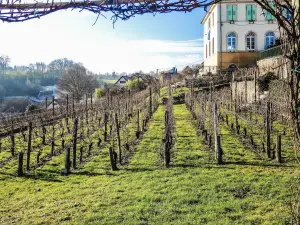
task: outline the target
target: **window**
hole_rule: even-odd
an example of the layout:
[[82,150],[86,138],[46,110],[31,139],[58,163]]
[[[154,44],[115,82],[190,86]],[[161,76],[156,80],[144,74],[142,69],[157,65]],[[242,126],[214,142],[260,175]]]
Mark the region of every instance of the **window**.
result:
[[207,43],[206,46],[206,58],[208,58],[208,52]]
[[230,33],[229,35],[228,33],[227,40],[227,47],[228,51],[235,51],[236,49],[236,34],[234,33]]
[[247,14],[246,12],[246,17],[247,21],[255,21],[256,19],[256,5],[246,5],[246,10]]
[[275,43],[275,34],[273,32],[270,32],[266,33],[266,43],[265,41],[266,45],[265,47],[268,48],[274,45]]
[[211,19],[209,17],[208,24],[208,29],[212,28],[211,27]]
[[282,8],[282,11],[284,16],[287,20],[291,20],[292,16],[291,11],[289,8]]
[[214,37],[212,40],[212,54],[214,54]]
[[246,37],[246,43],[248,52],[249,51],[255,51],[256,47],[256,34],[253,32],[249,32]]
[[209,57],[211,54],[211,42],[209,42]]
[[120,83],[126,83],[126,81],[124,80],[120,80]]
[[212,15],[212,26],[214,26],[214,12]]
[[236,20],[237,10],[237,6],[235,5],[228,5],[227,8],[227,20],[230,21],[234,21]]
[[[266,20],[271,21],[275,20],[274,19],[274,16],[268,11],[267,10],[265,14],[266,16]],[[271,7],[275,10],[275,7],[274,3],[271,3]]]

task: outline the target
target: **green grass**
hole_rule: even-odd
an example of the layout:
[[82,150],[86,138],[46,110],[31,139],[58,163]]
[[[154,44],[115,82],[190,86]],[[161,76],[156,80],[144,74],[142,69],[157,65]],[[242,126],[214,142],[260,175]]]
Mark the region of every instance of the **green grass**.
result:
[[104,83],[111,84],[115,84],[117,80],[104,79],[100,79],[99,81]]
[[107,154],[107,146],[99,151],[99,155],[94,156],[92,160],[68,177],[57,175],[50,177],[52,169],[57,170],[58,164],[55,160],[37,170],[37,175],[24,178],[18,178],[0,174],[0,224],[172,224],[288,224],[288,215],[284,205],[288,198],[290,181],[296,182],[300,170],[296,167],[275,164],[271,165],[266,161],[259,160],[254,153],[244,147],[239,138],[221,124],[222,145],[224,152],[225,165],[220,166],[216,165],[212,152],[197,135],[191,116],[184,105],[174,105],[175,125],[175,145],[173,149],[171,165],[169,169],[162,168],[163,163],[160,156],[164,131],[164,107],[160,107],[151,120],[148,130],[139,144],[128,166],[119,166],[121,170],[112,172]]

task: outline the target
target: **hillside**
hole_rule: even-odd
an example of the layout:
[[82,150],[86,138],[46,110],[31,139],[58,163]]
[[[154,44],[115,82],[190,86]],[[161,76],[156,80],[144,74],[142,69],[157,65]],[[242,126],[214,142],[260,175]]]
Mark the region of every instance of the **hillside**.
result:
[[[289,224],[290,217],[287,205],[291,193],[290,187],[299,184],[299,168],[292,160],[282,164],[276,163],[267,159],[261,159],[244,145],[243,141],[231,130],[226,126],[225,122],[221,122],[222,147],[224,152],[224,165],[216,165],[213,152],[197,134],[194,120],[184,104],[174,105],[175,133],[175,144],[172,149],[171,168],[165,169],[160,154],[164,129],[164,108],[161,104],[150,121],[148,129],[138,143],[128,163],[119,167],[119,171],[111,171],[110,161],[107,155],[109,144],[104,145],[101,149],[93,149],[96,153],[68,177],[60,175],[64,158],[60,156],[55,157],[48,163],[36,169],[33,174],[19,178],[9,175],[10,165],[0,168],[0,194],[1,216],[0,223],[5,224],[124,224]],[[291,155],[287,152],[283,152],[285,158]]]

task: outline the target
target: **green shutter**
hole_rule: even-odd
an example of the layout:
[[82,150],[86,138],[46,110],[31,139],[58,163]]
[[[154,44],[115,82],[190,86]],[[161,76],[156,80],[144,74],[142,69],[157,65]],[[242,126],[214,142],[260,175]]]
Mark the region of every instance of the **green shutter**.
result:
[[232,20],[236,21],[237,19],[237,7],[238,6],[234,5],[232,7]]
[[256,20],[256,5],[252,5],[252,20]]
[[228,21],[232,20],[232,7],[233,6],[229,5],[227,7],[227,19]]
[[[266,20],[274,20],[274,16],[268,11],[266,11]],[[271,7],[274,9],[275,9],[275,5],[272,1],[271,5],[272,3]]]
[[247,14],[246,12],[247,20],[248,21],[252,20],[252,5],[247,5],[246,8]]

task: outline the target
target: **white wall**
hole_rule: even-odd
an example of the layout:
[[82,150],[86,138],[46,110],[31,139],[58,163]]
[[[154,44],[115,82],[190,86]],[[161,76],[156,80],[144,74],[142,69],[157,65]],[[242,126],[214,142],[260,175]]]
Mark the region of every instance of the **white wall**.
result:
[[[227,34],[234,31],[237,35],[237,51],[246,51],[246,36],[249,31],[255,32],[257,36],[256,43],[256,50],[260,51],[265,49],[265,34],[270,31],[274,32],[276,37],[279,37],[278,26],[275,20],[273,24],[268,23],[263,14],[263,10],[259,6],[252,1],[247,1],[244,3],[240,3],[244,1],[241,0],[237,1],[226,1],[229,3],[227,4],[222,4],[222,13],[222,52],[227,51]],[[215,15],[215,26],[211,28],[210,41],[214,36],[215,40],[215,52],[220,51],[220,45],[218,37],[219,35],[219,25],[220,27],[219,14],[220,4],[216,4],[218,5],[214,6],[210,15],[205,22],[204,27],[204,59],[206,59],[206,55],[205,51],[206,47],[206,43],[208,45],[207,35],[208,31],[208,22],[213,12]],[[227,6],[228,4],[233,4],[237,5],[237,20],[234,24],[230,24],[227,20]],[[246,4],[256,4],[256,21],[251,25],[246,19]]]
[[[209,20],[208,18],[206,22],[204,25],[204,59],[206,59],[206,44],[209,51],[209,42],[211,42],[211,52],[210,57],[208,53],[208,58],[216,58],[213,56],[215,56],[219,48],[218,46],[219,44],[219,39],[218,35],[219,25],[218,20],[219,22],[219,17],[218,8],[214,6],[213,6],[214,8],[211,13],[210,17],[211,19],[211,24],[212,22],[212,15],[214,12],[214,26],[211,25],[210,34],[210,40],[208,40],[208,26]],[[210,66],[217,66],[217,62],[213,63],[210,63]],[[213,42],[212,41],[214,37],[214,53],[212,53],[213,46],[212,45]]]

